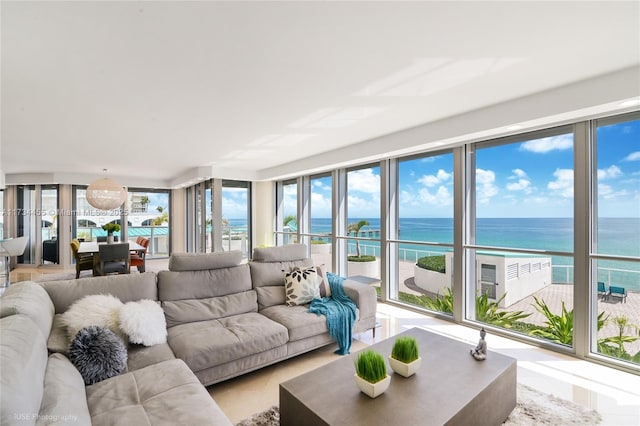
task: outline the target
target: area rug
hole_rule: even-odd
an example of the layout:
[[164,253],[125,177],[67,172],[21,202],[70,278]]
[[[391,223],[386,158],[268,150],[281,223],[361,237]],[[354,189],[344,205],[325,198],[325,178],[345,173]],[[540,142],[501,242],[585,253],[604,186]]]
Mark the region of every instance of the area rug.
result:
[[[524,385],[518,383],[518,394],[516,407],[503,425],[510,426],[560,425],[566,426],[573,425],[598,425],[602,419],[595,410],[589,410],[575,403],[547,394],[542,393]],[[280,426],[280,414],[277,405],[256,414],[236,424],[236,426]]]

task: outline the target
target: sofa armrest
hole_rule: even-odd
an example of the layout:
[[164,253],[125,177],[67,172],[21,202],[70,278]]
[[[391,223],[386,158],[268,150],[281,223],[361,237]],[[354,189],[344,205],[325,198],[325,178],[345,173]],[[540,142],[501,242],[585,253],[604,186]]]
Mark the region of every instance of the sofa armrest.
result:
[[377,295],[374,287],[351,280],[345,279],[343,286],[345,292],[349,297],[357,306],[359,310],[359,320],[368,323],[372,321],[370,328],[374,328],[377,306]]

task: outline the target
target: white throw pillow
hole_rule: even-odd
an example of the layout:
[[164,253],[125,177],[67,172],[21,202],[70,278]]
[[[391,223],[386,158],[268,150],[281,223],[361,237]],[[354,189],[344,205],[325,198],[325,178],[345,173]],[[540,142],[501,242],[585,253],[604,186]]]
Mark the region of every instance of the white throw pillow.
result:
[[120,320],[120,310],[123,304],[119,299],[109,294],[100,294],[96,295],[89,295],[82,298],[73,303],[67,311],[61,316],[62,324],[66,327],[67,335],[70,343],[73,340],[78,332],[83,328],[90,326],[95,326],[106,327],[121,337],[126,343],[126,338],[121,331],[119,326]]
[[166,327],[166,322],[163,310],[159,304],[152,300],[143,300],[136,302],[128,302],[120,309],[120,327],[123,332],[127,334],[131,343],[141,344],[145,346],[152,346],[157,344],[166,343],[167,332]]
[[310,267],[303,269],[296,267],[291,272],[286,272],[284,277],[286,301],[287,306],[292,306],[301,305],[309,303],[314,299],[320,297],[318,282],[318,275],[315,267]]

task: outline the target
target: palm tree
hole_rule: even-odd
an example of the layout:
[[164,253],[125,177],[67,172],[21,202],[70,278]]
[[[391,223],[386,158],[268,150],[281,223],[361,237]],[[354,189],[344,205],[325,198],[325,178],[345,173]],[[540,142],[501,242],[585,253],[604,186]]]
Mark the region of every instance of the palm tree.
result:
[[[364,220],[360,220],[360,221],[356,223],[352,223],[348,225],[347,231],[349,234],[353,232],[355,235],[357,238],[360,231],[364,226],[368,226],[370,225],[368,221]],[[356,251],[357,257],[361,257],[360,246],[360,241],[356,239]]]
[[288,214],[283,220],[283,226],[290,226],[290,224],[294,226],[295,228],[297,225],[297,218],[295,215],[291,214]]

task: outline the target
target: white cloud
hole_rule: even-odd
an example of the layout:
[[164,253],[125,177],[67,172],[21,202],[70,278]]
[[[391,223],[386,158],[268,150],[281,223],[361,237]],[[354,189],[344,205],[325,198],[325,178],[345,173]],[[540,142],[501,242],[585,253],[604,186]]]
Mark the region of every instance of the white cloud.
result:
[[507,189],[511,191],[522,191],[528,194],[532,192],[532,190],[530,186],[530,181],[526,179],[520,179],[516,182],[515,182],[507,184]]
[[513,175],[508,178],[510,180],[516,180],[518,181],[507,184],[506,188],[510,191],[522,191],[527,194],[532,193],[531,182],[528,178],[527,174],[521,169],[518,168],[513,170],[512,169]]
[[372,169],[364,169],[360,170],[354,171],[348,173],[348,187],[349,191],[356,191],[375,194],[379,194],[380,190],[380,176],[374,174]]
[[598,169],[597,174],[599,180],[612,179],[621,176],[623,174],[620,168],[614,165],[613,165],[606,169]]
[[514,175],[515,176],[511,176],[510,179],[521,178],[527,178],[527,174],[521,169],[518,168],[513,170],[512,171]]
[[438,206],[448,206],[453,203],[453,199],[448,189],[444,186],[440,186],[434,195],[428,189],[424,188],[419,191],[419,195],[422,202]]
[[554,173],[556,180],[548,183],[547,187],[558,195],[565,198],[573,198],[573,190],[574,174],[572,169],[557,169]]
[[489,202],[490,198],[494,196],[498,193],[498,189],[495,185],[495,172],[490,170],[476,169],[477,202],[481,203],[485,203]]
[[451,179],[451,173],[448,173],[442,169],[439,169],[436,175],[426,175],[421,178],[417,181],[428,187],[432,187],[447,181]]
[[528,141],[523,143],[520,147],[521,150],[537,153],[546,153],[555,150],[562,150],[571,149],[573,146],[573,136],[569,134],[570,135],[562,135],[550,137]]
[[622,160],[625,161],[640,161],[640,151],[636,151],[636,152],[631,153],[626,157]]

